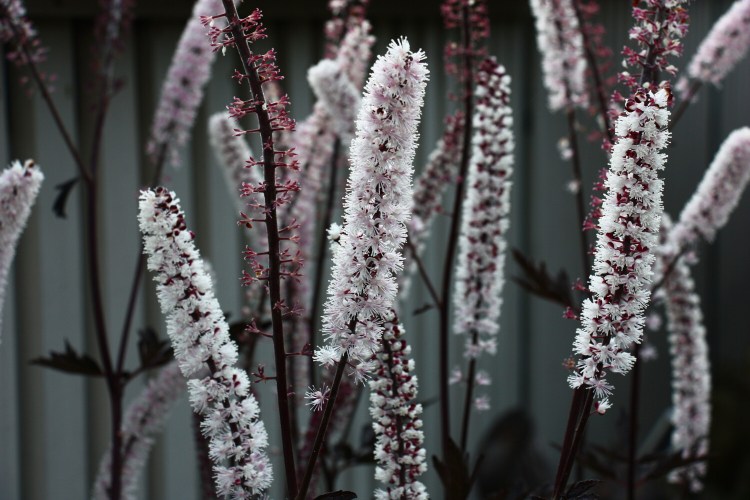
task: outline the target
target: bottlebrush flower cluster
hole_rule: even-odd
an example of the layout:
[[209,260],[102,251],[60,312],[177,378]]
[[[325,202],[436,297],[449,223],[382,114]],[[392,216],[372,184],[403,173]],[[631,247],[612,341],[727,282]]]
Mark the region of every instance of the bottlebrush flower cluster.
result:
[[[186,391],[186,385],[177,362],[172,362],[161,370],[158,376],[150,381],[135,401],[131,403],[125,413],[121,429],[123,437],[122,498],[126,500],[133,500],[137,498],[137,489],[140,476],[156,437],[160,434],[175,403]],[[109,490],[111,483],[111,450],[107,450],[100,463],[93,494],[94,500],[106,500],[110,498]]]
[[717,231],[725,225],[736,206],[750,178],[750,128],[744,127],[731,133],[721,146],[693,196],[683,209],[678,222],[672,230],[672,236],[681,248],[697,240],[701,236],[709,241],[713,240]]
[[191,16],[181,36],[166,76],[152,126],[151,136],[147,145],[147,152],[154,163],[166,160],[174,166],[178,166],[180,161],[178,148],[186,143],[189,138],[198,108],[203,98],[204,87],[210,76],[215,56],[205,42],[206,30],[201,24],[203,17],[211,14],[221,9],[222,4],[221,0],[197,0]]
[[308,70],[308,79],[316,96],[329,112],[334,130],[344,144],[348,143],[354,133],[355,124],[354,119],[355,110],[359,108],[360,95],[359,91],[350,80],[340,62],[328,59],[324,59]]
[[[672,369],[672,448],[688,460],[707,456],[709,448],[709,436],[711,416],[711,380],[708,347],[699,297],[695,291],[695,285],[686,259],[679,256],[680,250],[672,236],[673,226],[668,216],[664,213],[662,225],[661,245],[657,253],[656,273],[663,281],[663,285],[657,293],[659,299],[664,302],[667,316]],[[670,482],[687,484],[693,492],[702,490],[701,479],[706,473],[706,461],[699,460],[671,471],[669,477]]]
[[639,48],[624,47],[623,51],[624,59],[623,63],[625,67],[638,68],[639,72],[645,72],[647,77],[644,79],[627,71],[623,71],[620,75],[620,80],[634,92],[639,86],[641,81],[655,83],[658,73],[663,71],[671,75],[676,75],[677,68],[668,62],[668,56],[681,56],[683,47],[681,40],[687,32],[688,26],[687,0],[641,0],[635,2],[631,13],[637,24],[629,31],[630,39],[635,40]]
[[[673,411],[671,419],[673,424],[672,445],[674,450],[681,451],[684,458],[706,457],[709,447],[709,436],[711,417],[711,407],[710,403],[711,385],[710,364],[702,313],[700,309],[700,300],[695,291],[695,286],[688,265],[682,259],[677,262],[664,282],[664,293],[667,313],[673,376],[672,383],[672,395]],[[671,482],[688,483],[692,491],[697,492],[702,490],[701,478],[706,474],[706,461],[699,461],[672,471],[669,477]]]
[[602,207],[602,214],[599,223],[593,273],[589,280],[590,298],[585,300],[582,306],[582,326],[578,329],[573,351],[580,356],[574,372],[568,379],[572,388],[584,386],[593,389],[597,398],[602,399],[609,395],[613,387],[606,380],[606,372],[627,373],[636,359],[628,352],[633,343],[641,342],[644,318],[643,311],[650,298],[649,287],[663,208],[661,199],[663,182],[656,173],[664,168],[666,155],[660,152],[668,143],[670,134],[667,128],[669,113],[667,108],[670,95],[665,88],[655,93],[641,89],[625,103],[625,108],[615,124],[616,143],[613,147],[606,183],[607,192]]
[[446,118],[444,134],[428,157],[428,161],[423,170],[414,183],[413,208],[412,218],[409,224],[409,241],[419,252],[427,239],[433,219],[442,210],[442,196],[457,174],[461,153],[461,140],[464,124],[464,117],[462,113],[458,112]]
[[[730,8],[714,25],[709,33],[700,45],[689,65],[687,71],[690,78],[699,81],[719,85],[724,78],[747,53],[750,48],[750,0],[737,0]],[[688,90],[684,82],[680,87],[681,91]]]
[[410,214],[412,163],[418,134],[417,129],[428,73],[422,51],[411,52],[408,40],[391,41],[386,56],[379,57],[373,67],[358,116],[356,134],[351,147],[351,170],[344,203],[344,224],[339,245],[333,250],[333,267],[323,321],[323,329],[329,344],[316,351],[315,358],[325,365],[334,364],[346,352],[361,376],[371,364],[372,355],[377,352],[382,330],[380,319],[393,307],[397,290],[394,274],[401,268],[402,258],[399,251],[406,237],[406,223]]
[[375,478],[386,485],[386,489],[375,490],[375,499],[429,499],[425,486],[416,478],[426,471],[426,452],[423,446],[424,434],[422,430],[422,405],[416,402],[418,387],[417,377],[414,373],[414,361],[410,357],[411,349],[403,338],[403,326],[399,324],[397,316],[393,312],[385,318],[382,341],[382,347],[374,357],[376,366],[374,375],[370,383],[370,412],[376,437],[374,456],[377,463]]
[[249,379],[245,372],[234,367],[238,356],[237,346],[229,337],[228,326],[213,291],[211,281],[193,241],[194,235],[187,228],[182,210],[174,194],[162,188],[141,192],[139,207],[139,221],[144,240],[144,252],[148,257],[148,269],[156,273],[157,292],[162,313],[167,315],[167,331],[172,343],[176,359],[184,376],[189,378],[207,369],[210,375],[188,381],[189,397],[194,410],[203,417],[202,431],[210,440],[210,455],[213,461],[218,494],[236,497],[260,493],[271,485],[272,469],[264,450],[267,445],[267,434],[263,423],[259,418],[259,407],[249,388]]
[[36,30],[27,17],[25,7],[20,0],[0,0],[0,43],[6,46],[5,52],[7,59],[17,65],[22,66],[31,63],[38,64],[45,60],[47,51],[42,45],[38,38]]
[[587,67],[582,31],[571,0],[531,0],[531,9],[536,21],[537,43],[542,59],[542,68],[544,76],[544,84],[548,91],[549,107],[551,112],[570,107],[584,107],[588,105],[588,96],[585,79]]
[[492,58],[487,58],[481,65],[477,74],[476,100],[473,127],[472,150],[459,241],[459,254],[457,263],[455,291],[453,295],[455,307],[455,332],[467,335],[466,356],[474,359],[484,351],[494,353],[496,349],[496,337],[499,327],[498,321],[502,302],[501,293],[504,283],[506,239],[509,226],[511,176],[513,169],[514,140],[512,130],[512,111],[510,105],[510,78],[503,67]]
[[2,312],[7,284],[8,273],[14,257],[19,238],[31,213],[31,209],[39,192],[44,176],[32,160],[28,160],[22,165],[19,161],[15,161],[0,174],[0,313]]

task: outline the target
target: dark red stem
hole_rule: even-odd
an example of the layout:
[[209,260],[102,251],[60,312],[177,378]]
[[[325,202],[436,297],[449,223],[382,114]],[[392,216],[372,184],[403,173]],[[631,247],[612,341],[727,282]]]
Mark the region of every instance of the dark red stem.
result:
[[442,279],[439,322],[440,323],[439,338],[440,412],[441,431],[443,456],[447,456],[447,449],[450,438],[449,366],[449,328],[450,292],[459,232],[462,209],[465,191],[465,180],[468,170],[472,129],[473,103],[472,95],[473,77],[472,46],[468,7],[464,5],[462,9],[463,79],[463,104],[465,116],[463,135],[463,145],[452,213],[452,218]]

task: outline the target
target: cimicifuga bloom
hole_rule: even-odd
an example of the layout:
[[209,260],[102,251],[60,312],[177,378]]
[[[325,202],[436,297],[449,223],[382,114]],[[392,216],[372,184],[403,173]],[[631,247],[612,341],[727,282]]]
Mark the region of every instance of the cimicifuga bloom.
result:
[[[725,77],[747,53],[750,48],[750,0],[736,0],[728,11],[717,21],[699,47],[687,68],[687,72],[690,79],[706,83],[711,83],[718,86]],[[682,92],[687,90],[687,82],[683,81],[679,87]]]
[[464,128],[464,115],[460,111],[446,117],[444,134],[438,141],[433,151],[429,154],[427,162],[422,171],[417,177],[414,183],[412,217],[408,224],[408,237],[411,250],[405,253],[405,272],[401,275],[400,287],[404,296],[408,296],[412,277],[417,267],[412,251],[420,256],[430,235],[433,221],[442,211],[443,197],[448,188],[457,178],[461,154],[462,135]]
[[500,313],[502,302],[501,293],[505,279],[504,275],[507,233],[509,226],[511,177],[513,169],[514,140],[512,130],[512,111],[510,105],[510,78],[503,67],[492,58],[483,61],[477,74],[476,99],[473,127],[472,148],[460,233],[454,297],[455,311],[455,332],[467,336],[466,356],[474,359],[484,351],[495,352]]
[[351,139],[354,133],[355,123],[354,119],[356,110],[359,108],[360,92],[350,80],[342,63],[337,60],[324,59],[308,70],[308,79],[316,96],[328,112],[335,131],[343,143],[347,144]]
[[[683,50],[682,39],[687,32],[689,16],[687,10],[688,0],[641,0],[633,2],[632,15],[636,24],[629,31],[630,39],[635,41],[636,48],[625,46],[623,50],[623,65],[638,72],[623,71],[619,76],[620,80],[634,92],[643,84],[656,83],[657,77],[662,71],[673,77],[678,70],[667,58],[680,56]],[[620,95],[616,93],[616,99],[621,99]]]
[[411,353],[411,348],[403,337],[404,329],[394,312],[384,318],[381,348],[374,358],[376,366],[370,383],[370,413],[373,419],[373,428],[376,437],[374,456],[376,463],[375,478],[386,486],[375,491],[374,498],[383,500],[422,499],[429,498],[425,487],[417,478],[426,471],[426,452],[423,446],[424,436],[422,418],[422,405],[417,402],[418,382]]
[[161,95],[152,126],[151,134],[147,147],[147,151],[152,161],[156,163],[167,161],[177,167],[180,161],[178,149],[188,141],[198,108],[202,102],[205,85],[210,77],[215,55],[206,42],[206,30],[201,23],[201,17],[211,15],[222,8],[222,0],[198,0],[180,38],[162,87]]
[[[247,373],[235,367],[238,356],[238,346],[230,339],[228,326],[214,293],[212,283],[193,241],[194,235],[188,229],[178,199],[164,188],[142,191],[140,198],[139,222],[144,241],[144,252],[148,257],[148,269],[154,272],[161,312],[167,316],[167,332],[171,340],[176,359],[184,376],[188,379],[189,398],[194,411],[202,416],[202,431],[209,440],[209,452],[214,464],[214,472],[218,494],[234,498],[245,498],[262,492],[271,485],[272,469],[265,451],[268,442],[265,427],[259,416],[259,407],[250,389]],[[190,378],[200,374],[199,378]]]
[[47,51],[41,44],[35,28],[27,17],[25,6],[21,0],[0,0],[0,41],[5,47],[5,54],[8,60],[19,66],[24,66],[30,63],[37,64],[44,61]]
[[744,127],[732,132],[723,143],[700,183],[695,193],[683,209],[678,221],[671,233],[673,238],[681,249],[694,242],[700,237],[710,241],[714,239],[716,232],[724,226],[738,203],[750,178],[750,128]]
[[[707,456],[709,449],[709,436],[711,417],[711,385],[710,362],[702,311],[688,263],[684,258],[673,259],[679,255],[679,249],[671,248],[675,241],[666,235],[662,238],[663,244],[658,253],[658,274],[663,275],[664,282],[657,295],[666,308],[672,369],[672,412],[671,419],[673,427],[671,439],[673,449],[681,454],[683,459],[692,460]],[[668,479],[672,482],[686,484],[696,493],[704,488],[701,479],[706,473],[706,461],[698,460],[671,472]],[[669,232],[671,223],[665,213],[661,231]]]
[[17,243],[25,227],[38,194],[44,177],[40,170],[32,160],[28,160],[22,165],[19,161],[15,161],[0,174],[0,321],[4,302],[8,274],[15,255]]
[[573,0],[530,0],[530,6],[535,19],[538,49],[542,58],[542,69],[545,86],[548,92],[548,103],[550,110],[555,111],[571,107],[585,107],[588,103],[588,95],[586,85],[586,74],[587,66],[582,33],[573,4]]
[[627,374],[636,359],[628,352],[634,343],[641,342],[644,322],[643,311],[649,301],[654,253],[657,246],[662,208],[662,181],[656,174],[665,167],[666,155],[660,152],[669,141],[667,104],[671,96],[665,88],[654,93],[642,88],[629,99],[615,125],[615,141],[605,184],[607,191],[601,208],[602,212],[598,227],[593,270],[588,287],[591,296],[582,304],[581,323],[574,344],[574,353],[580,355],[575,368],[568,380],[572,388],[585,387],[594,390],[600,405],[608,405],[606,398],[614,388],[606,379],[608,372]]
[[[161,370],[158,376],[152,379],[125,411],[121,431],[123,437],[122,496],[123,500],[133,500],[137,498],[137,489],[140,477],[155,441],[164,428],[171,411],[177,401],[186,392],[186,384],[177,362],[172,362]],[[102,456],[94,485],[93,498],[97,500],[106,500],[110,498],[109,492],[111,476],[111,449]]]
[[331,365],[347,354],[358,375],[363,377],[372,365],[372,355],[377,352],[382,332],[381,320],[394,306],[397,290],[395,276],[402,266],[401,248],[406,238],[406,223],[410,214],[412,191],[411,187],[412,165],[418,135],[417,130],[428,74],[423,51],[411,52],[408,40],[391,41],[386,56],[379,56],[372,69],[358,115],[355,137],[352,142],[350,159],[351,167],[344,203],[344,222],[338,246],[333,249],[333,268],[323,320],[323,329],[328,344],[316,351],[315,358],[324,365]]

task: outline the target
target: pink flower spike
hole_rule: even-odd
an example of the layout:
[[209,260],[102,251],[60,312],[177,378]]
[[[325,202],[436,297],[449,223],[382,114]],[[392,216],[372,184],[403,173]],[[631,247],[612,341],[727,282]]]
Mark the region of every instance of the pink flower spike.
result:
[[670,239],[678,251],[695,242],[700,237],[712,242],[717,231],[725,225],[736,206],[750,179],[750,128],[744,127],[731,133],[723,143],[692,197],[683,209],[679,219],[672,230]]
[[[747,53],[750,48],[750,0],[736,0],[728,11],[716,22],[709,33],[701,43],[687,69],[688,74],[691,79],[713,84],[718,86],[725,77]],[[681,93],[687,86],[683,82],[680,86]]]
[[542,59],[542,67],[544,78],[544,83],[549,95],[549,108],[554,111],[570,107],[580,107],[585,108],[588,104],[588,96],[585,79],[587,66],[584,50],[583,37],[572,2],[576,0],[531,0],[531,8],[536,20],[537,43]]
[[222,8],[222,0],[198,0],[194,6],[192,14],[183,31],[164,81],[159,102],[152,126],[151,136],[147,145],[147,152],[154,163],[167,160],[172,166],[179,166],[180,162],[178,149],[188,141],[198,108],[203,98],[204,87],[209,78],[215,55],[206,41],[206,30],[201,22],[201,18],[212,14]]
[[460,230],[454,299],[455,311],[455,332],[471,338],[466,357],[475,357],[484,350],[492,353],[495,349],[475,349],[487,341],[496,342],[502,301],[501,294],[504,282],[506,240],[509,227],[511,177],[513,172],[514,139],[512,129],[512,112],[509,101],[510,79],[504,68],[491,57],[483,61],[477,74],[476,107],[473,122],[474,132],[467,184],[466,200]]
[[33,160],[26,160],[23,165],[19,161],[15,161],[0,174],[0,321],[6,291],[8,274],[15,255],[17,243],[25,227],[39,192],[44,176]]
[[236,368],[239,348],[229,335],[229,328],[213,291],[213,283],[193,242],[194,235],[188,229],[178,200],[173,193],[163,188],[141,191],[138,216],[149,270],[154,272],[161,312],[167,316],[167,329],[179,367],[186,379],[203,372],[209,375],[188,380],[188,390],[191,404],[195,412],[202,416],[201,430],[209,440],[209,453],[213,462],[218,495],[242,498],[260,494],[272,484],[272,466],[265,452],[268,439],[257,402],[249,389],[249,379],[245,371]]
[[418,135],[417,131],[428,73],[423,51],[411,52],[408,41],[401,39],[390,44],[386,55],[378,58],[373,67],[358,115],[356,133],[351,148],[351,170],[344,203],[344,221],[339,245],[333,249],[333,270],[324,311],[323,328],[328,345],[316,351],[316,359],[321,362],[335,355],[338,359],[347,351],[351,365],[357,366],[357,373],[364,374],[378,348],[382,331],[381,318],[393,308],[397,293],[396,274],[402,267],[401,247],[406,238],[406,226],[411,210],[413,159]]
[[594,390],[597,398],[602,399],[609,395],[613,388],[606,380],[607,371],[624,374],[629,371],[635,360],[628,352],[633,344],[641,342],[644,319],[643,312],[650,299],[650,287],[662,212],[662,181],[656,174],[665,167],[666,155],[660,152],[669,142],[667,102],[669,98],[666,88],[655,93],[642,89],[625,103],[625,109],[615,124],[615,141],[605,184],[607,188],[598,229],[593,271],[589,279],[590,298],[583,301],[581,317],[582,322],[574,342],[574,353],[580,356],[568,381],[573,388],[584,386]]

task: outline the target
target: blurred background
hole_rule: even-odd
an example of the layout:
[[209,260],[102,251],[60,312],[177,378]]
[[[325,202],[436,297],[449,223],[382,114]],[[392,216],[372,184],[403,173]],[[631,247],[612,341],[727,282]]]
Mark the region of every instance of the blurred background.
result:
[[[103,382],[30,366],[30,359],[63,349],[65,340],[81,352],[96,353],[86,293],[80,191],[73,192],[66,220],[53,216],[54,187],[76,175],[75,167],[37,92],[28,97],[17,69],[3,59],[0,80],[0,160],[35,158],[47,179],[19,247],[5,307],[0,355],[0,499],[80,499],[88,496],[99,461],[109,442],[109,411]],[[561,307],[533,298],[510,281],[506,284],[498,356],[480,363],[492,375],[491,410],[473,415],[470,436],[474,458],[484,445],[487,481],[526,474],[532,481],[552,481],[571,396],[562,362],[569,354],[577,322],[563,319]],[[548,112],[531,15],[526,1],[488,1],[492,30],[490,49],[513,77],[512,94],[517,149],[509,243],[530,258],[545,262],[552,272],[565,268],[571,278],[588,276],[580,269],[574,199],[565,188],[571,177],[570,166],[559,157],[557,142],[567,134],[565,116]],[[113,102],[104,133],[100,242],[109,330],[118,333],[138,252],[137,194],[150,169],[143,153],[163,77],[193,2],[189,1],[137,2],[132,33],[116,67],[125,84]],[[743,421],[750,394],[750,327],[748,307],[750,197],[746,196],[714,244],[699,247],[700,264],[694,268],[706,321],[714,378],[714,421],[707,498],[750,498],[750,431]],[[212,264],[217,278],[217,295],[224,310],[238,314],[243,299],[239,284],[242,235],[232,201],[207,140],[207,117],[223,108],[239,90],[230,78],[237,61],[229,54],[219,58],[180,169],[168,169],[165,183],[177,192],[202,253]],[[675,130],[666,171],[665,208],[675,217],[691,195],[721,142],[732,130],[750,123],[750,60],[745,60],[727,77],[722,89],[704,88]],[[30,0],[26,4],[44,45],[51,49],[44,70],[57,75],[55,100],[68,127],[85,142],[94,126],[87,96],[96,1]],[[437,0],[372,0],[369,12],[377,39],[375,54],[383,53],[389,39],[403,35],[426,52],[431,70],[415,167],[419,172],[443,130],[442,119],[455,106],[446,97],[452,85],[443,72],[443,47],[446,40]],[[328,17],[325,0],[245,1],[242,9],[263,8],[270,38],[263,46],[275,46],[294,118],[306,118],[314,101],[306,81],[306,70],[323,55],[323,23]],[[189,407],[186,400],[178,406],[151,457],[141,490],[141,499],[198,499]],[[421,398],[427,403],[424,416],[428,456],[439,451],[437,396],[437,314],[429,311],[416,317],[411,313],[430,300],[417,277],[401,315],[416,359]],[[643,396],[640,419],[643,454],[665,448],[669,434],[670,366],[664,330],[647,334],[659,354],[642,368]],[[590,421],[590,442],[617,448],[624,443],[629,378],[616,378],[613,410]],[[681,70],[713,23],[732,3],[727,0],[693,3],[684,57],[675,63]],[[631,22],[629,1],[602,0],[602,18],[617,68]],[[135,327],[152,326],[164,337],[165,329],[149,278],[138,305]],[[375,484],[370,465],[350,468],[336,485],[368,499]],[[270,428],[278,480],[282,471],[274,401],[270,386],[259,388],[265,424]],[[583,140],[584,187],[587,200],[592,180],[607,161],[597,142]],[[440,274],[447,229],[438,223],[424,259],[436,280]],[[643,491],[643,498],[677,498],[683,493],[658,482]],[[361,405],[351,438],[357,444],[369,426],[366,404]],[[431,466],[424,480],[435,498],[440,498],[438,479]],[[452,364],[462,363],[463,339],[455,337]],[[259,352],[256,361],[271,365],[270,343]],[[140,391],[142,379],[129,386],[128,401]],[[618,498],[617,487],[599,490],[605,498]],[[454,386],[455,416],[459,415],[460,386]],[[520,272],[509,256],[507,274],[512,277]],[[272,495],[281,498],[281,479]],[[578,116],[590,131],[590,117]],[[134,341],[128,359],[137,359]]]

